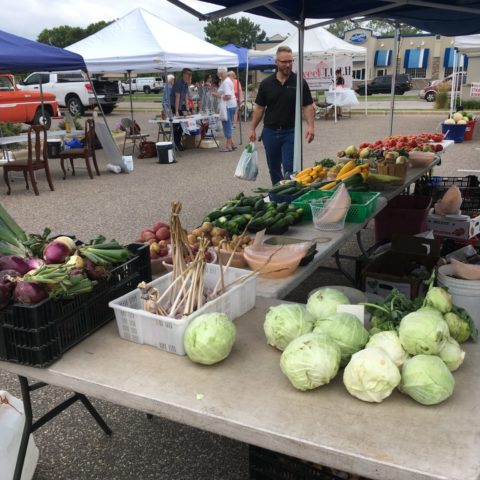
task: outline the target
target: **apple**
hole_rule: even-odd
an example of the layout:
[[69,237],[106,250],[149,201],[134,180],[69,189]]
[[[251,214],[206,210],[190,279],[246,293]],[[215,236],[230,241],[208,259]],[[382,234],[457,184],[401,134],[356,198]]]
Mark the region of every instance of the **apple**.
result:
[[158,221],[154,223],[152,227],[152,231],[155,232],[160,229],[160,228],[165,227],[169,229],[170,228],[169,225],[163,222],[159,221]]
[[155,234],[155,233],[149,230],[145,229],[141,231],[141,237],[144,242],[147,242],[152,239],[154,240],[156,239]]
[[170,230],[164,226],[162,227],[161,227],[155,232],[155,236],[157,240],[168,240],[166,239],[170,238]]

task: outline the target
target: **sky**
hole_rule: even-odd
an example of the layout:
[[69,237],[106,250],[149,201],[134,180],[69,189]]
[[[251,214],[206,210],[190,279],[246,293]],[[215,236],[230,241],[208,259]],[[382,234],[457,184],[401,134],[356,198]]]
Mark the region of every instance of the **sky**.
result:
[[[0,19],[0,29],[32,40],[36,40],[40,32],[46,28],[50,29],[62,25],[85,27],[92,23],[103,20],[107,21],[119,18],[136,8],[141,7],[158,16],[169,23],[198,37],[204,39],[205,37],[203,29],[207,23],[201,22],[193,16],[164,0],[23,0],[19,1],[5,0],[0,0],[0,11],[4,12]],[[235,14],[234,18],[245,16],[249,17],[253,22],[259,24],[269,37],[279,33],[283,34],[293,33],[294,27],[285,21],[275,20],[248,14]],[[184,0],[187,4],[198,11],[205,13],[217,10],[217,6],[194,0]]]

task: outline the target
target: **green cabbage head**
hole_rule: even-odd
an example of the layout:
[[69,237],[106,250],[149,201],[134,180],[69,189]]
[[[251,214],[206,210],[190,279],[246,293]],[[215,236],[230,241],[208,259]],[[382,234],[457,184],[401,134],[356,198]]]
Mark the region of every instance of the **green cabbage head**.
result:
[[317,321],[315,325],[314,332],[328,335],[336,342],[340,349],[341,353],[341,366],[345,366],[349,362],[351,355],[364,347],[368,340],[369,336],[368,332],[356,316],[349,313],[335,313],[326,318]]
[[460,347],[457,341],[450,337],[447,341],[442,349],[439,354],[440,358],[444,361],[447,366],[452,372],[458,369],[464,361],[465,353]]
[[314,317],[309,313],[304,305],[296,304],[281,304],[276,306],[270,307],[265,319],[264,325],[264,329],[268,344],[273,346],[282,351],[286,348],[289,343],[296,338],[312,331],[314,324]]
[[469,338],[471,334],[470,327],[468,321],[464,319],[456,313],[452,312],[444,314],[444,318],[448,325],[451,337],[455,339],[457,342],[462,343],[466,342]]
[[429,289],[426,296],[425,301],[425,306],[431,307],[435,309],[444,314],[450,312],[452,309],[452,298],[450,294],[444,289],[440,287],[434,287]]
[[425,354],[430,355],[438,355],[445,344],[450,335],[448,325],[444,320],[442,314],[432,308],[424,307],[403,317],[400,324],[399,331],[399,335],[400,341],[404,349],[411,355]]
[[382,331],[371,336],[366,346],[366,348],[372,347],[379,348],[385,351],[399,369],[409,357],[408,353],[403,348],[398,335],[396,331]]
[[286,348],[282,354],[280,360],[280,366],[282,371],[287,377],[294,387],[303,391],[310,390],[329,383],[336,375],[339,368],[341,355],[340,350],[333,340],[322,334],[308,333],[293,340]]
[[424,405],[432,405],[440,403],[450,397],[453,393],[455,382],[452,374],[441,358],[435,355],[417,355],[406,361],[402,368],[402,379],[399,387],[402,392],[408,395],[418,402]]
[[320,288],[309,297],[307,303],[307,309],[315,318],[317,320],[328,317],[336,312],[337,305],[348,304],[350,303],[349,299],[341,292],[335,289],[329,288]]
[[388,354],[382,349],[373,347],[369,347],[352,355],[351,359],[344,371],[343,380],[345,386],[351,395],[363,401],[380,403],[392,393],[393,389],[397,387],[401,379],[400,371]]
[[235,326],[231,320],[226,314],[220,313],[208,313],[195,317],[189,324],[184,335],[184,347],[187,355],[193,362],[207,365],[211,365],[219,362],[228,357],[234,344],[236,336],[236,330]]

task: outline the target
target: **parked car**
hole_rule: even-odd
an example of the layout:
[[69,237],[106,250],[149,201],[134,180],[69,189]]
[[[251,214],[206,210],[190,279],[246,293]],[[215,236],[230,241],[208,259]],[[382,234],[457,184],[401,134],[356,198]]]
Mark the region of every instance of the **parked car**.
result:
[[117,104],[119,92],[118,81],[98,80],[93,78],[91,83],[83,72],[79,70],[78,71],[56,72],[35,72],[30,74],[18,87],[25,90],[34,90],[39,91],[39,84],[41,80],[43,91],[54,94],[60,106],[68,108],[69,112],[73,115],[79,114],[82,115],[86,109],[93,109],[97,104],[93,90],[94,88],[104,113],[108,114],[112,112]]
[[0,74],[0,122],[24,123],[33,124],[43,124],[49,130],[52,117],[59,117],[59,107],[54,94],[46,92],[43,93],[44,112],[42,117],[41,98],[39,91],[20,90],[15,83],[13,75],[5,74]]
[[[433,102],[436,98],[436,94],[439,89],[443,90],[444,88],[450,92],[452,88],[452,80],[453,76],[450,75],[440,80],[435,80],[431,81],[428,85],[419,92],[419,97],[426,100],[428,102]],[[461,73],[457,78],[456,90],[460,92],[461,86],[465,83],[466,77],[466,73]]]
[[[367,88],[366,95],[377,94],[391,94],[391,89],[392,75],[376,76],[371,82],[367,84]],[[396,78],[395,89],[395,94],[402,95],[407,91],[412,90],[412,83],[408,74],[398,74]],[[356,92],[360,95],[365,95],[365,84],[361,84],[356,88]]]
[[[143,92],[149,94],[152,92],[156,93],[160,93],[164,86],[164,81],[162,77],[137,77],[131,79],[132,88],[132,92]],[[130,86],[128,80],[122,83],[122,89],[124,93],[129,92],[130,90]]]

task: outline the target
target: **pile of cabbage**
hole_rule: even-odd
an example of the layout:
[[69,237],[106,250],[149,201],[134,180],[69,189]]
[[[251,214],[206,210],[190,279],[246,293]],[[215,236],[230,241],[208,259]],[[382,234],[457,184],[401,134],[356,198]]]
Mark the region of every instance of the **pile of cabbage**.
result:
[[464,360],[465,353],[458,344],[465,342],[472,334],[471,325],[453,311],[452,298],[444,288],[431,287],[416,310],[406,314],[399,321],[398,328],[384,331],[374,330],[370,334],[355,315],[347,313],[337,313],[337,306],[351,303],[342,292],[329,288],[322,288],[310,296],[306,305],[294,304],[283,304],[271,307],[265,316],[264,329],[268,344],[282,351],[280,362],[281,370],[296,389],[307,391],[328,384],[344,366],[343,382],[348,392],[360,400],[379,403],[391,395],[396,388],[423,405],[432,405],[440,403],[452,395],[455,383],[452,373],[460,367]]

